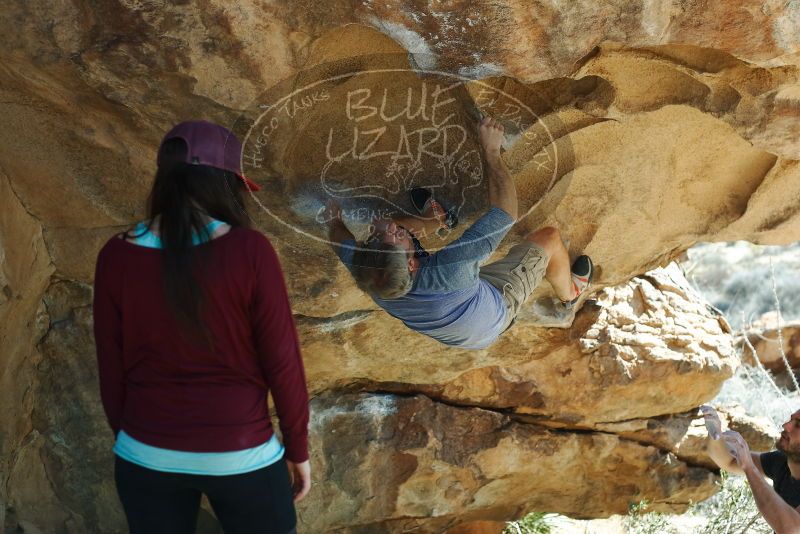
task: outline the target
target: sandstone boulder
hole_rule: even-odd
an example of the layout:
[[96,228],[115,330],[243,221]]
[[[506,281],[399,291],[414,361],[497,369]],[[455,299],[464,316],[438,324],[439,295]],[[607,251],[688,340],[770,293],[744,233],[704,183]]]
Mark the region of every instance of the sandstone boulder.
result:
[[684,411],[713,397],[737,364],[727,323],[692,291],[676,266],[653,271],[620,287],[605,288],[578,314],[572,328],[544,330],[526,324],[524,316],[493,346],[484,351],[458,351],[402,329],[400,322],[380,312],[367,311],[339,316],[331,320],[301,319],[298,323],[308,357],[306,363],[309,382],[313,391],[347,388],[401,392],[415,390],[451,403],[509,409],[547,419],[581,425],[662,415]]
[[[593,517],[626,513],[628,505],[648,497],[659,511],[681,510],[691,501],[708,497],[715,491],[716,476],[708,470],[685,463],[671,453],[613,434],[601,432],[562,432],[515,421],[507,415],[482,409],[454,407],[438,403],[423,396],[402,397],[386,394],[319,396],[313,401],[314,467],[323,476],[300,514],[302,528],[311,532],[329,528],[350,532],[441,532],[457,522],[482,519],[517,517],[531,510],[548,510],[578,517]],[[354,435],[352,428],[362,429]]]

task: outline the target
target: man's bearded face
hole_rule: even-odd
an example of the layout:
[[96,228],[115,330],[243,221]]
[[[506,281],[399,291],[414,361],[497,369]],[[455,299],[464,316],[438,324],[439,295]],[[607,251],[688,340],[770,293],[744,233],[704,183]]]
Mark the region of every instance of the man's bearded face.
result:
[[784,453],[789,460],[800,462],[800,410],[792,414],[789,421],[782,426],[782,431],[781,436],[776,445],[776,448]]

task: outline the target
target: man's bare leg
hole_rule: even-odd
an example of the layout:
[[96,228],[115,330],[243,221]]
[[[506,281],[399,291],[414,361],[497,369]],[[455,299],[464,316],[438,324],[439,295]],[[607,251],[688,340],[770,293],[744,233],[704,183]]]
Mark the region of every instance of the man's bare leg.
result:
[[534,243],[543,248],[550,258],[546,270],[545,277],[551,285],[559,299],[565,302],[571,301],[576,295],[576,289],[572,280],[570,259],[566,248],[557,229],[553,227],[544,227],[527,235],[525,239]]

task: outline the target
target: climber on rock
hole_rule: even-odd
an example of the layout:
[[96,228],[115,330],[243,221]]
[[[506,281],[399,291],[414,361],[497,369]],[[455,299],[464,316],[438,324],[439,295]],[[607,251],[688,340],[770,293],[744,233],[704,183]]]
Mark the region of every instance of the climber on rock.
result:
[[[752,452],[739,432],[732,431],[722,432],[720,419],[717,413],[712,407],[705,405],[700,407],[704,415],[709,436],[707,450],[710,457],[721,469],[736,474],[744,474],[749,482],[757,507],[768,524],[779,534],[800,532],[800,409],[792,414],[788,422],[783,424],[781,436],[776,445],[777,450],[769,452]],[[764,477],[770,478],[773,482],[771,487]]]
[[[481,266],[498,246],[517,218],[517,198],[515,184],[500,154],[504,128],[498,121],[487,117],[481,121],[479,129],[480,142],[488,169],[490,209],[458,238],[434,254],[428,254],[416,239],[441,227],[453,228],[457,220],[425,188],[411,190],[412,203],[422,218],[383,218],[372,221],[370,236],[360,244],[338,216],[329,219],[329,237],[342,261],[352,273],[359,287],[370,295],[378,305],[412,329],[448,345],[471,349],[486,348],[510,326],[527,298],[545,277],[565,307],[572,308],[587,288],[592,276],[592,263],[588,256],[579,256],[570,268],[569,255],[556,228],[546,227],[530,233],[497,262]],[[338,205],[329,203],[329,212],[338,212]]]

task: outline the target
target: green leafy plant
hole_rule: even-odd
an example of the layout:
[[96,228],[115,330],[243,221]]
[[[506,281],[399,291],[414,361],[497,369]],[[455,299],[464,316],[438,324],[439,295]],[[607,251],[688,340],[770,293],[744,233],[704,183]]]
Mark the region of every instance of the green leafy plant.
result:
[[678,531],[671,525],[669,517],[659,512],[646,512],[650,505],[645,499],[638,503],[630,504],[628,514],[623,523],[626,533],[631,534],[678,534]]
[[507,527],[503,530],[503,534],[550,534],[553,530],[550,520],[557,515],[543,512],[532,512],[520,520],[515,522],[510,522]]
[[691,511],[692,514],[702,516],[708,520],[700,534],[715,534],[719,533],[736,534],[770,534],[772,530],[762,517],[757,508],[749,486],[745,478],[740,476],[732,476],[723,472],[719,492],[711,498],[694,506]]

